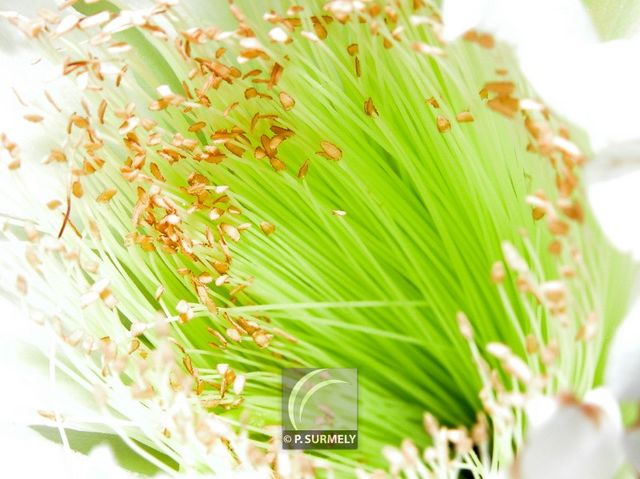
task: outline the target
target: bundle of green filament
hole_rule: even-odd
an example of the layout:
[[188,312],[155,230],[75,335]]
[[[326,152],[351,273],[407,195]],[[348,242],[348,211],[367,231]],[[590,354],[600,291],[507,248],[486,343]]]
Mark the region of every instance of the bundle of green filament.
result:
[[[41,412],[53,428],[117,433],[135,454],[170,476],[189,473],[227,477],[386,477],[387,472],[408,477],[493,477],[515,464],[526,428],[523,406],[529,396],[570,392],[578,397],[602,381],[603,358],[612,332],[626,310],[635,268],[628,259],[608,246],[585,206],[580,180],[585,156],[567,127],[533,96],[507,51],[489,36],[474,32],[451,44],[442,43],[439,9],[427,0],[274,0],[158,1],[130,11],[122,1],[67,1],[67,5],[31,20],[10,12],[3,15],[46,51],[46,58],[58,62],[82,99],[77,105],[49,93],[40,105],[30,105],[26,119],[59,132],[43,167],[51,176],[51,199],[35,223],[8,219],[2,235],[18,252],[3,269],[3,285],[16,285],[32,317],[59,339],[54,354],[46,351],[58,372],[71,378],[94,398],[93,417],[75,417],[73,410]],[[353,367],[359,370],[359,450],[292,453],[280,450],[280,370],[289,367]],[[28,161],[8,136],[2,136],[12,174],[29,191]]]

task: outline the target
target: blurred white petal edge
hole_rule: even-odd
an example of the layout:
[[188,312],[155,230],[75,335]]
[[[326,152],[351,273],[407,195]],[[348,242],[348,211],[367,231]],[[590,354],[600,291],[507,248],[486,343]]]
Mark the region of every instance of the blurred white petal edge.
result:
[[617,330],[609,352],[606,370],[606,385],[618,400],[624,401],[631,400],[636,401],[640,400],[640,349],[637,344],[640,336],[640,301],[638,301]]
[[583,402],[568,396],[558,398],[555,405],[551,405],[546,398],[542,407],[531,407],[535,410],[549,409],[545,420],[531,424],[526,443],[514,467],[516,477],[523,479],[565,479],[571,477],[586,479],[600,479],[612,477],[622,464],[624,459],[622,440],[622,425],[618,407],[615,400],[607,390],[599,389],[587,394]]

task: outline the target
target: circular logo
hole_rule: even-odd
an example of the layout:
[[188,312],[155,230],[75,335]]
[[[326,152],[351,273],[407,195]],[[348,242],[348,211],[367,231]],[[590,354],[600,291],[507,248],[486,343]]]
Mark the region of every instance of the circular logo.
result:
[[292,436],[287,434],[288,435],[284,435],[283,440],[284,442],[288,444],[292,442]]

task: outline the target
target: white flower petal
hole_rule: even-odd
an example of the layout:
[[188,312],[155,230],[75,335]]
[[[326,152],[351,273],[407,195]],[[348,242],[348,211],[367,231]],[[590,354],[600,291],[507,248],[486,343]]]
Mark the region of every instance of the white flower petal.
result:
[[588,195],[591,206],[596,218],[610,240],[619,250],[633,254],[635,260],[640,260],[640,222],[636,221],[637,211],[637,204],[640,204],[640,138],[624,142],[612,144],[601,150],[587,168]]
[[95,479],[124,479],[131,478],[132,474],[118,466],[117,462],[112,450],[109,446],[102,444],[93,448],[87,456],[75,455],[77,463],[78,473],[79,477],[91,477]]
[[601,410],[613,430],[617,431],[617,433],[622,433],[624,427],[618,402],[611,390],[605,387],[601,387],[590,391],[584,396],[583,403],[588,406],[596,406]]
[[[61,445],[46,439],[34,430],[25,427],[15,426],[4,427],[0,431],[0,445],[3,461],[2,465],[3,477],[46,477],[47,479],[80,478],[105,479],[130,479],[137,476],[119,466],[109,446],[105,445],[96,446],[86,455],[66,449]],[[161,479],[160,475],[155,478]]]
[[636,302],[624,321],[618,328],[610,348],[605,377],[605,384],[619,400],[640,400],[640,351],[638,340],[640,336],[640,302]]
[[574,44],[579,45],[585,42],[593,43],[598,39],[587,13],[579,0],[484,0],[475,2],[468,0],[445,0],[443,7],[443,15],[445,38],[452,39],[470,29],[477,29],[494,34],[500,40],[509,43],[518,51],[522,48],[529,50]]
[[[594,182],[589,185],[588,192],[589,201],[596,218],[609,239],[615,247],[622,251],[631,253],[636,260],[640,260],[640,221],[637,221],[637,206],[640,202],[640,170],[603,181]],[[605,171],[608,165],[606,164],[597,174],[605,177],[611,174]]]
[[553,398],[546,396],[539,396],[528,401],[526,405],[526,410],[529,428],[538,428],[545,424],[556,412],[559,406],[558,401]]
[[558,39],[558,45],[537,46],[533,44],[519,48],[518,57],[524,73],[542,99],[554,109],[587,132],[595,150],[600,151],[612,144],[625,142],[640,137],[640,130],[637,123],[637,113],[640,107],[640,92],[637,87],[640,77],[640,70],[630,59],[636,56],[640,44],[638,38],[601,43],[586,40],[580,44]]
[[622,432],[620,419],[615,400],[605,391],[595,391],[582,404],[575,401],[559,400],[556,410],[543,423],[536,426],[531,425],[526,445],[522,450],[517,463],[517,476],[521,479],[562,479],[571,478],[592,479],[603,479],[612,477],[623,461]]
[[445,40],[450,41],[455,39],[469,30],[474,28],[482,22],[489,4],[490,0],[449,0],[444,2],[442,11],[444,26],[444,30],[443,35]]
[[627,432],[624,437],[624,447],[627,457],[628,462],[637,470],[635,471],[640,471],[640,429],[635,429]]
[[634,138],[632,140],[611,144],[599,151],[593,162],[588,164],[587,173],[590,177],[589,180],[594,181],[604,181],[610,179],[614,179],[637,170],[640,166],[640,138]]

